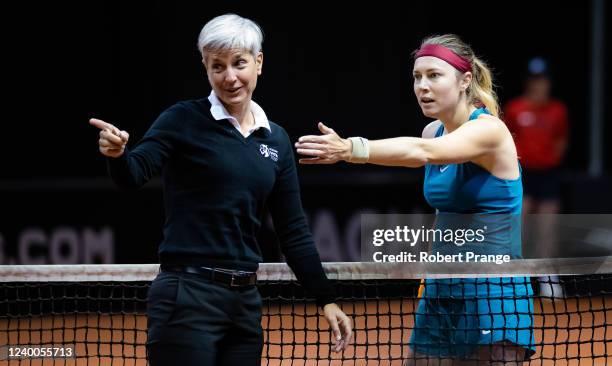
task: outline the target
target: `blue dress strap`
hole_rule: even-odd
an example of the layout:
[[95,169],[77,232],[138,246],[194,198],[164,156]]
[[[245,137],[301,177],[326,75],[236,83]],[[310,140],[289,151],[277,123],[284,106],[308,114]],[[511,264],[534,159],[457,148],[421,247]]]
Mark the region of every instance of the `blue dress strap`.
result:
[[483,108],[476,109],[475,111],[471,113],[468,120],[471,120],[469,121],[476,119],[482,114],[486,114],[491,115],[490,111],[488,111],[488,109],[483,107]]
[[437,130],[435,136],[435,137],[439,137],[443,134],[444,128],[444,127],[443,123],[440,123],[440,125]]

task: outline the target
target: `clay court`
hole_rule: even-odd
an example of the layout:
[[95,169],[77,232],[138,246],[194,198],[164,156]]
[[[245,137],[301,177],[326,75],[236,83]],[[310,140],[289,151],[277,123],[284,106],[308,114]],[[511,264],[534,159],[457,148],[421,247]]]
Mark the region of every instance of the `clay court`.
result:
[[[329,353],[329,332],[316,329],[326,329],[323,318],[316,315],[316,307],[309,305],[280,306],[272,304],[265,306],[263,321],[265,340],[263,365],[322,366],[401,365],[406,352],[406,343],[409,338],[414,319],[415,302],[411,300],[397,301],[374,301],[346,303],[342,307],[353,316],[355,329],[354,345],[341,355]],[[0,345],[32,344],[58,344],[75,343],[77,359],[59,360],[43,360],[39,359],[0,361],[0,365],[19,366],[73,365],[136,366],[145,365],[146,317],[142,315],[59,315],[39,317],[0,320]],[[595,297],[578,299],[536,300],[534,324],[537,347],[537,352],[526,365],[544,365],[571,366],[606,365],[612,363],[612,297]]]

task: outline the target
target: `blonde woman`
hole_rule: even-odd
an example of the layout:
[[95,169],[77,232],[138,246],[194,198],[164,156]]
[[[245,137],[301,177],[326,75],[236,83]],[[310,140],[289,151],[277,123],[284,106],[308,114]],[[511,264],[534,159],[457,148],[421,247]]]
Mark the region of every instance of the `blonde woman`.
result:
[[[499,108],[493,88],[491,72],[483,62],[475,56],[473,50],[456,36],[448,34],[426,38],[414,55],[414,91],[424,116],[436,119],[425,127],[421,137],[402,137],[371,141],[361,137],[344,139],[322,123],[318,125],[322,135],[302,136],[295,145],[298,153],[307,156],[299,161],[303,164],[330,164],[342,161],[414,168],[425,167],[424,196],[440,217],[462,214],[493,214],[520,217],[523,188],[515,144],[507,127],[498,117]],[[410,353],[405,365],[425,365],[518,364],[534,353],[532,322],[532,290],[527,278],[481,278],[477,279],[429,279],[425,281],[410,342]],[[505,240],[507,233],[500,233],[486,248],[489,254],[503,254],[517,259],[521,256],[520,234],[518,240]],[[450,246],[434,246],[432,250],[441,252]]]

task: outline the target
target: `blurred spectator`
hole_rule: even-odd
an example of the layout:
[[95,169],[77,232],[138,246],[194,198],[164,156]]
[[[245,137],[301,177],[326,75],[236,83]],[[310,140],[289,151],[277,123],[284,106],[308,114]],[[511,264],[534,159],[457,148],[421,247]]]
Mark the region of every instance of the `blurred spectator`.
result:
[[[525,221],[526,234],[536,238],[532,242],[538,248],[526,248],[526,253],[535,251],[538,257],[546,256],[551,257],[559,256],[559,247],[555,229],[556,215],[561,209],[560,196],[561,192],[560,171],[567,145],[568,129],[567,109],[564,102],[551,98],[551,78],[548,64],[543,58],[533,58],[529,63],[524,94],[508,102],[505,108],[505,120],[514,137],[523,171],[524,194],[523,203],[523,214],[538,214]],[[554,296],[562,295],[560,286],[553,285],[540,289]],[[537,230],[529,231],[530,227]]]
[[558,213],[560,209],[560,191],[559,170],[567,145],[568,125],[566,105],[561,101],[553,99],[550,94],[551,88],[551,81],[547,62],[540,58],[533,58],[529,64],[529,73],[526,81],[524,94],[510,101],[505,107],[505,120],[514,136],[522,166],[524,170],[524,191],[523,213]]

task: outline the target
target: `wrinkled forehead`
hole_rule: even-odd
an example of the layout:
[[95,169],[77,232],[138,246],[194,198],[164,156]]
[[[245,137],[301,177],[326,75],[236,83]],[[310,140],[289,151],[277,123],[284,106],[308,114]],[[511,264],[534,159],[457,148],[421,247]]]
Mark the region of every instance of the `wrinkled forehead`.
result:
[[208,62],[212,61],[223,62],[232,61],[241,58],[253,57],[250,51],[245,49],[220,49],[218,50],[209,50],[211,51],[204,50],[204,59]]
[[451,71],[456,69],[451,65],[445,61],[439,58],[432,56],[424,56],[416,59],[413,68],[413,72],[425,73],[430,70],[436,69],[444,71]]

